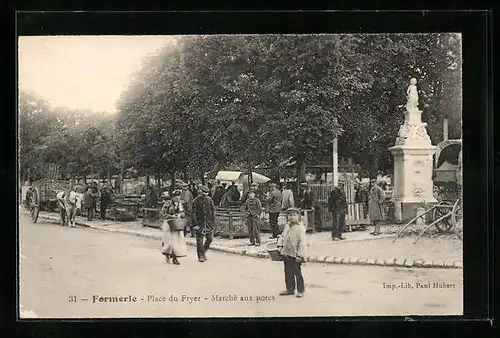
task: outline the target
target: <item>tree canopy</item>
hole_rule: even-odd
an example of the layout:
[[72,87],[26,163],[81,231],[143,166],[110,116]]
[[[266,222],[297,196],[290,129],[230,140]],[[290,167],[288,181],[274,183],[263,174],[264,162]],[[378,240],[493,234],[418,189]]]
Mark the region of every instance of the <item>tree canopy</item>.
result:
[[232,166],[246,171],[258,166],[276,169],[290,158],[296,161],[299,178],[303,177],[305,164],[330,156],[333,139],[338,137],[340,156],[352,158],[371,174],[392,169],[392,160],[388,148],[393,145],[398,129],[404,118],[405,91],[410,78],[417,78],[423,119],[428,125],[428,130],[434,145],[442,140],[442,118],[450,118],[450,138],[461,138],[461,40],[457,34],[438,34],[372,34],[302,35],[234,35],[184,36],[173,46],[166,46],[159,54],[147,58],[117,102],[118,114],[114,115],[50,107],[46,102],[28,93],[21,93],[19,104],[21,172],[31,168],[39,174],[39,165],[45,162],[61,163],[67,174],[78,175],[132,167],[145,174],[181,173],[191,178]]

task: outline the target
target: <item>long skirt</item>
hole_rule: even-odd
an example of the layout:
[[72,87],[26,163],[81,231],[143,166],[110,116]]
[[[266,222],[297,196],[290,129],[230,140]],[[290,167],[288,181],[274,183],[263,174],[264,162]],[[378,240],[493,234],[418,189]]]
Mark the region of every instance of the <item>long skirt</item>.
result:
[[384,220],[384,214],[382,206],[379,202],[378,200],[370,200],[368,205],[369,211],[369,217],[371,221],[380,221]]
[[163,235],[163,242],[162,253],[165,254],[172,255],[178,257],[186,257],[187,253],[186,243],[183,230],[177,230],[173,231],[171,230],[167,220],[164,220],[162,225]]

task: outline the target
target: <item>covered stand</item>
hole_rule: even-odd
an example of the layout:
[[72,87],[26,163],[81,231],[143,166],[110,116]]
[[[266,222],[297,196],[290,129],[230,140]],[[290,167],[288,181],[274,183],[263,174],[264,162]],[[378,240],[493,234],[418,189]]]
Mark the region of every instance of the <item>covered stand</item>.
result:
[[[215,221],[215,231],[217,235],[226,236],[231,239],[235,237],[248,237],[248,230],[246,224],[246,217],[245,213],[241,211],[240,206],[241,205],[224,208],[216,206]],[[239,189],[245,192],[249,190],[248,181],[249,175],[240,171],[219,171],[217,174],[215,179],[223,183],[235,184]],[[259,173],[252,172],[252,181],[261,184],[268,182],[271,179]]]

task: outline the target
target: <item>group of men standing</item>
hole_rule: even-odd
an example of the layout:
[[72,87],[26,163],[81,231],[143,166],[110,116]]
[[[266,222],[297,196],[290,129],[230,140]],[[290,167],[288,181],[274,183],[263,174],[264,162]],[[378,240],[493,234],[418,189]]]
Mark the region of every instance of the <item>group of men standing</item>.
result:
[[92,221],[94,217],[94,212],[97,212],[97,201],[99,204],[100,218],[105,221],[106,215],[106,211],[113,199],[114,194],[112,188],[105,184],[100,190],[97,183],[98,182],[93,182],[85,188],[83,199],[83,208],[85,209],[88,221]]
[[258,246],[261,244],[260,237],[260,217],[263,211],[262,201],[266,204],[269,215],[269,222],[272,235],[271,235],[270,239],[276,239],[280,233],[278,222],[279,214],[282,212],[295,207],[295,202],[293,193],[289,186],[285,183],[281,192],[276,183],[271,183],[269,192],[264,196],[258,192],[258,183],[252,183],[248,192],[243,199],[243,203],[241,207],[242,211],[246,212],[246,220],[250,241],[249,245],[254,245]]

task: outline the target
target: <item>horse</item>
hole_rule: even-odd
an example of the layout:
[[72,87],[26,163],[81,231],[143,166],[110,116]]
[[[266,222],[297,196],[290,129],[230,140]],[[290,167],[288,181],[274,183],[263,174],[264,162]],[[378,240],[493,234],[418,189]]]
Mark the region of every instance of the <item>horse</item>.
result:
[[61,225],[64,226],[75,227],[75,218],[77,210],[81,209],[81,202],[82,200],[81,195],[73,190],[71,190],[67,193],[66,191],[61,191],[57,193],[57,199],[59,207],[61,220]]

